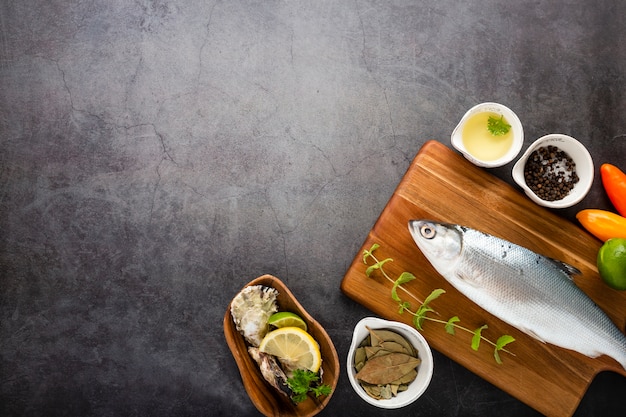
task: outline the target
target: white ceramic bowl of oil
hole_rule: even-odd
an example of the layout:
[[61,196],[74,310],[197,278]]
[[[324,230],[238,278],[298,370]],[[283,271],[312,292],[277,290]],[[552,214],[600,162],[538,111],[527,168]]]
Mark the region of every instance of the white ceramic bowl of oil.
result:
[[[370,404],[380,408],[391,409],[404,407],[414,402],[425,392],[429,385],[433,374],[433,359],[432,352],[426,340],[415,328],[400,322],[386,320],[374,317],[366,317],[359,321],[354,329],[351,345],[348,352],[347,361],[347,371],[350,383],[355,391],[362,399]],[[416,379],[408,385],[408,389],[389,399],[378,400],[369,396],[361,386],[355,376],[356,372],[354,365],[355,353],[357,348],[369,334],[369,329],[386,329],[396,332],[408,340],[416,348],[420,362]]]
[[[577,140],[567,135],[561,134],[548,134],[538,139],[533,143],[528,148],[514,166],[512,170],[513,179],[523,190],[530,199],[539,205],[551,208],[565,208],[570,207],[580,202],[588,193],[592,185],[594,177],[594,166],[592,158],[585,146]],[[526,182],[524,172],[527,161],[532,152],[539,148],[548,146],[554,146],[568,154],[575,164],[575,170],[580,180],[574,186],[572,190],[562,199],[553,201],[546,201],[537,196],[531,189]]]
[[[491,102],[487,102],[476,105],[467,111],[453,131],[451,137],[451,143],[454,148],[463,154],[463,156],[477,166],[489,168],[502,166],[512,161],[519,153],[522,147],[524,139],[523,127],[519,118],[512,110],[502,104]],[[500,118],[510,126],[508,133],[501,135],[495,135],[490,132],[487,125],[489,117]]]

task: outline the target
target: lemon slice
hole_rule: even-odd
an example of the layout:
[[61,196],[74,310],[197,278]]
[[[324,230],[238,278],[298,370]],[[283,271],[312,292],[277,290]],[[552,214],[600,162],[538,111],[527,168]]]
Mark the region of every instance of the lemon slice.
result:
[[321,365],[321,356],[318,344],[309,333],[297,327],[282,327],[268,333],[263,339],[259,347],[260,351],[275,356],[290,369],[307,369],[313,372],[318,372]]
[[278,328],[289,327],[296,327],[300,328],[305,331],[307,330],[307,325],[302,318],[294,313],[288,312],[278,312],[270,316],[268,320],[268,324]]

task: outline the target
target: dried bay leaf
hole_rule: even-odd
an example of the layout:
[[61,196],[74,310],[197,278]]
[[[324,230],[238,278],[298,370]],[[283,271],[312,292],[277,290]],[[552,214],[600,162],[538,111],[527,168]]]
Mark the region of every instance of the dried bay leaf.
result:
[[389,399],[393,397],[393,391],[391,385],[388,384],[381,387],[381,391],[380,394],[383,399]]
[[390,353],[391,352],[387,351],[380,346],[367,346],[363,349],[365,349],[366,355],[367,360],[368,360],[374,357],[379,356],[385,355]]
[[373,398],[378,399],[382,399],[381,393],[382,387],[377,385],[362,383],[361,385],[368,395]]
[[371,346],[377,346],[381,343],[388,340],[393,340],[398,334],[392,331],[383,329],[372,329],[367,327],[371,341]]
[[389,354],[369,359],[362,368],[355,376],[358,380],[366,382],[371,384],[384,385],[399,379],[417,367],[421,361],[418,359],[403,353],[389,353]]
[[390,399],[394,395],[393,388],[388,384],[384,385],[361,384],[368,395],[378,400],[386,399]]
[[403,353],[407,354],[411,356],[414,356],[412,350],[413,349],[408,349],[407,347],[400,343],[393,341],[384,341],[378,346],[385,350],[390,352]]
[[417,376],[417,369],[414,369],[409,372],[400,378],[391,382],[391,384],[395,384],[399,385],[408,384],[414,380]]
[[370,333],[369,338],[370,336],[371,341],[371,346],[378,346],[386,342],[393,342],[397,343],[401,345],[405,348],[407,353],[413,356],[417,356],[414,348],[411,343],[407,341],[404,337],[396,332],[390,330],[382,329],[368,329]]
[[363,362],[367,359],[366,347],[360,347],[355,350],[355,356],[354,360],[355,364]]

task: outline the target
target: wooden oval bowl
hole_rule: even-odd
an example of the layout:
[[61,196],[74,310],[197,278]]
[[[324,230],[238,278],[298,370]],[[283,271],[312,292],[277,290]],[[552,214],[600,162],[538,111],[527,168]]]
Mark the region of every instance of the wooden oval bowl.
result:
[[[251,400],[259,412],[269,417],[287,416],[310,417],[319,413],[328,403],[332,395],[325,396],[318,399],[310,397],[305,401],[295,405],[285,396],[281,394],[263,378],[256,363],[247,352],[248,345],[241,334],[237,331],[230,312],[230,302],[223,320],[225,338],[239,369],[243,384]],[[285,285],[277,278],[271,275],[264,275],[255,279],[244,286],[261,285],[272,287],[279,292],[277,300],[280,311],[289,311],[299,315],[307,324],[309,333],[319,343],[322,359],[322,373],[323,383],[331,386],[334,392],[336,388],[340,372],[340,364],[336,350],[328,334],[318,322],[310,316]]]

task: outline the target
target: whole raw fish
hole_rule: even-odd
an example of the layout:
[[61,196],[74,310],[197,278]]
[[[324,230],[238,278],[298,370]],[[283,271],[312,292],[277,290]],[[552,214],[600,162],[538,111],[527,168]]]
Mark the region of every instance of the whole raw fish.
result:
[[409,224],[409,230],[417,245],[432,265],[446,280],[467,297],[485,310],[536,339],[592,357],[607,355],[615,359],[626,369],[626,337],[597,305],[572,282],[571,275],[580,272],[572,266],[538,254],[530,250],[507,241],[467,227],[424,220],[411,220]]

